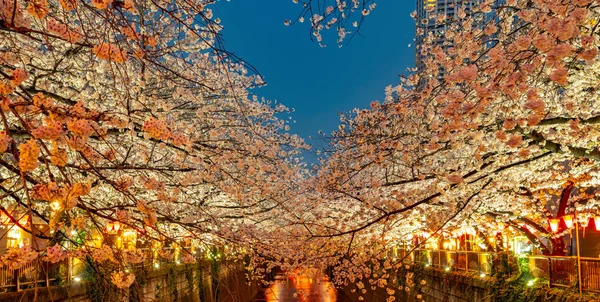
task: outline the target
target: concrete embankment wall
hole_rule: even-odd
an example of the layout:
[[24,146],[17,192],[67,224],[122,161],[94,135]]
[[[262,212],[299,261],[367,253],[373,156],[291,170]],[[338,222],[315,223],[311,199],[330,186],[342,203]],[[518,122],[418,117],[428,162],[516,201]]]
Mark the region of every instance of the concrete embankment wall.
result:
[[90,284],[84,284],[85,281],[65,286],[40,287],[36,289],[28,289],[18,292],[0,293],[0,302],[25,301],[47,302],[54,301],[83,302],[109,301],[170,302],[246,302],[251,300],[258,291],[258,286],[255,282],[248,284],[243,264],[239,263],[221,263],[216,266],[209,262],[194,265],[179,265],[165,266],[158,269],[150,269],[136,276],[137,283],[129,290],[115,290],[109,293],[99,291],[94,294],[94,288],[90,288]]
[[[467,275],[463,273],[447,272],[441,270],[429,269],[426,274],[422,275],[427,282],[412,288],[408,291],[401,289],[396,286],[393,295],[395,302],[493,302],[497,301],[508,302],[575,302],[600,301],[598,296],[592,293],[584,293],[580,296],[576,288],[548,288],[548,284],[542,284],[543,280],[537,285],[533,287],[517,288],[508,279],[500,280],[487,277],[482,278],[475,275]],[[346,295],[351,302],[386,302],[390,296],[385,288],[371,287],[367,280],[362,280],[365,289],[364,293],[353,284],[340,290]]]
[[[433,271],[427,277],[428,281],[427,284],[420,286],[420,290],[417,293],[413,288],[408,291],[395,287],[393,296],[397,302],[420,302],[422,301],[431,302],[490,302],[488,291],[483,282],[472,277],[454,278],[451,282],[446,278],[442,278],[445,272],[437,271]],[[340,290],[353,302],[385,302],[390,296],[385,288],[375,287],[375,289],[369,285],[368,281],[363,280],[364,290],[357,288],[355,284],[349,286]],[[364,300],[359,300],[361,296]]]

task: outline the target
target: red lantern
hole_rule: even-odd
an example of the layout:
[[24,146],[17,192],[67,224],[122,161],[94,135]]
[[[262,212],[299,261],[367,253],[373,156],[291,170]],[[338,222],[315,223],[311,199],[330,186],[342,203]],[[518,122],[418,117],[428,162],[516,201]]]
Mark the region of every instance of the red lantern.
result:
[[579,224],[584,228],[588,227],[589,223],[589,217],[585,216],[587,217],[581,216],[581,218],[579,220]]
[[578,220],[579,224],[583,229],[583,238],[585,238],[585,229],[588,227],[589,223],[589,217],[585,215],[579,215]]
[[558,231],[558,227],[559,225],[560,219],[549,219],[549,224],[552,231],[552,232],[556,232]]
[[566,215],[562,217],[564,218],[563,219],[565,224],[567,228],[571,228],[573,225],[573,219],[572,215]]
[[108,234],[109,232],[109,234],[113,232],[114,227],[114,223],[112,221],[108,221],[106,225],[106,230]]

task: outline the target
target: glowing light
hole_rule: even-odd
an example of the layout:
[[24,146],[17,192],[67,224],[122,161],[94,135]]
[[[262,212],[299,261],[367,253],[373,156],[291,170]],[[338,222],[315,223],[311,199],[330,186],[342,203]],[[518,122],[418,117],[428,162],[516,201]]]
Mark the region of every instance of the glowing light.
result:
[[581,214],[578,220],[580,225],[584,228],[588,227],[589,223],[589,217],[587,216],[581,216]]
[[563,220],[567,228],[571,228],[573,225],[573,219],[572,215],[565,215],[564,217],[563,215]]
[[11,239],[16,240],[20,239],[21,235],[20,233],[20,229],[16,227],[14,227],[10,229],[7,235],[8,238]]
[[107,232],[110,232],[108,233],[112,232],[113,228],[114,230],[114,222],[110,221],[108,221],[106,225],[106,228]]
[[450,271],[450,267],[445,267],[445,271]]
[[480,276],[482,278],[483,278],[487,275],[485,273],[481,273]]
[[531,287],[532,286],[534,285],[534,280],[529,280],[527,284],[527,286]]
[[158,269],[160,267],[159,263],[155,263],[154,266],[154,268]]
[[553,233],[558,231],[558,227],[559,225],[560,219],[550,219],[549,222],[550,227]]
[[118,232],[121,226],[119,222],[108,221],[106,225],[106,229],[107,233],[112,234],[114,234]]
[[82,280],[78,277],[74,277],[73,279],[75,282],[79,282]]
[[61,209],[61,204],[57,201],[53,201],[55,202],[50,203],[50,206],[52,210],[57,211]]
[[595,216],[594,219],[595,226],[596,230],[600,230],[600,216]]

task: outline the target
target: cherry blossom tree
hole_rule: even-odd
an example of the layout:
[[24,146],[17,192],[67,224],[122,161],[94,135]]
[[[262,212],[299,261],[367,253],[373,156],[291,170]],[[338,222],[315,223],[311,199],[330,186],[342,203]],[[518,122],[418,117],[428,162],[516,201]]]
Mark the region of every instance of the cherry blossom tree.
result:
[[[592,0],[572,1],[522,1],[512,0],[498,6],[492,1],[484,1],[468,13],[464,7],[458,7],[456,19],[435,18],[436,22],[444,22],[448,29],[441,38],[429,32],[420,50],[425,70],[403,79],[399,85],[386,87],[386,100],[371,103],[370,109],[356,110],[342,117],[339,130],[332,134],[330,156],[323,160],[317,176],[310,185],[317,188],[312,203],[313,209],[304,224],[308,229],[310,241],[320,248],[311,255],[339,268],[339,282],[351,282],[357,278],[385,279],[388,274],[375,276],[365,265],[376,261],[388,270],[403,264],[384,257],[391,246],[423,233],[425,238],[451,236],[470,228],[481,237],[495,236],[501,227],[508,232],[527,232],[536,244],[543,244],[548,253],[552,252],[553,237],[560,236],[549,232],[548,218],[575,211],[597,213],[596,191],[600,154],[597,148],[600,107],[597,103],[598,3]],[[571,196],[573,186],[579,191]]]
[[323,32],[332,29],[337,33],[337,43],[340,47],[345,41],[349,42],[354,35],[358,34],[365,17],[369,15],[376,7],[376,1],[372,0],[353,0],[349,1],[343,0],[330,0],[324,1],[304,0],[291,0],[301,7],[299,12],[295,19],[288,19],[284,20],[284,25],[290,25],[307,22],[310,26],[311,40],[318,42],[320,46],[325,46],[325,42],[323,36]]
[[[47,252],[33,240],[32,244],[10,250],[1,263],[13,266],[28,262],[41,251],[51,263],[59,261],[69,255],[89,259],[114,271],[110,280],[119,288],[128,288],[135,280],[126,270],[127,264],[143,261],[144,255],[134,246],[127,247],[117,241],[124,230],[134,234],[140,247],[170,247],[189,257],[195,244],[206,244],[220,240],[251,250],[258,234],[272,232],[294,212],[293,203],[287,203],[296,187],[295,182],[306,173],[296,157],[299,148],[307,147],[298,137],[289,134],[287,122],[276,117],[289,111],[285,106],[267,101],[251,94],[250,89],[264,84],[260,76],[252,67],[222,48],[219,31],[222,27],[206,1],[95,0],[87,1],[65,0],[0,0],[0,99],[1,103],[0,166],[2,203],[0,210],[10,223],[35,237],[50,241]],[[33,223],[39,218],[45,226]]]

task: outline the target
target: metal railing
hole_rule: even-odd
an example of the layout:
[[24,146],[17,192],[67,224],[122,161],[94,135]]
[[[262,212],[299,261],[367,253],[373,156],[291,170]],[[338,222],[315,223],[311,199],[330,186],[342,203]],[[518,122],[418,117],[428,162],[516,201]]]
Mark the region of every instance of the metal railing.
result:
[[[470,272],[475,272],[481,274],[491,274],[492,253],[465,251],[432,250],[418,250],[413,252],[408,258],[415,262],[422,263],[429,266],[446,270],[456,270]],[[401,255],[404,257],[406,253]]]
[[[527,256],[529,271],[534,278],[538,278],[542,280],[547,280],[549,286],[554,287],[570,287],[581,284],[582,290],[587,291],[600,292],[600,258],[579,257],[579,262],[581,266],[581,277],[579,280],[577,264],[577,256],[552,256],[534,255],[532,256]],[[470,272],[483,276],[492,275],[493,257],[493,253],[487,252],[461,251],[431,250],[416,250],[407,256],[407,251],[398,251],[397,257],[404,258],[410,262],[419,263],[436,268],[450,271],[450,270]],[[518,256],[514,255],[515,264]]]
[[[68,284],[74,280],[78,281],[85,268],[85,263],[75,258],[70,257],[56,263],[52,263],[45,261],[40,258],[25,264],[17,269],[13,270],[9,269],[8,266],[0,266],[0,293],[7,292],[21,291],[27,288],[31,288],[35,284],[46,287],[52,285],[55,280],[63,280],[64,284]],[[142,250],[145,256],[144,261],[136,264],[128,264],[128,268],[145,269],[147,270],[159,268],[165,264],[181,263],[181,255],[174,256],[174,250],[170,248],[164,248],[163,250],[171,254],[171,259],[166,259],[160,256],[156,251],[151,248],[140,248],[137,250]]]

